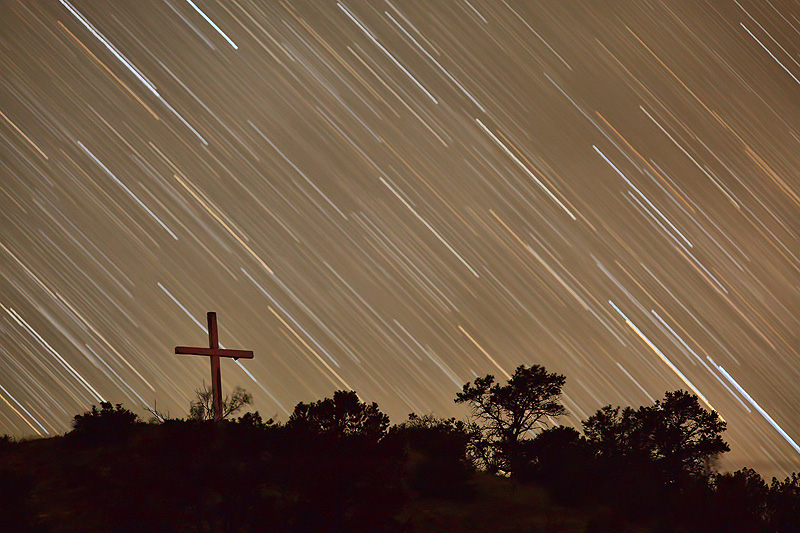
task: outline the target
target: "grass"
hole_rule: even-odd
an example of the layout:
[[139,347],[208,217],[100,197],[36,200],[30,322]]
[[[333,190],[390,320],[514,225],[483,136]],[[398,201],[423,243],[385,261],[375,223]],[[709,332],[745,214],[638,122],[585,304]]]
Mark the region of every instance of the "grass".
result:
[[412,532],[439,533],[458,531],[474,533],[501,533],[505,532],[526,533],[583,533],[588,522],[588,517],[579,512],[565,508],[554,503],[540,487],[517,485],[508,479],[478,473],[473,482],[475,493],[471,498],[461,501],[427,498],[413,500],[407,505],[402,519],[408,523]]

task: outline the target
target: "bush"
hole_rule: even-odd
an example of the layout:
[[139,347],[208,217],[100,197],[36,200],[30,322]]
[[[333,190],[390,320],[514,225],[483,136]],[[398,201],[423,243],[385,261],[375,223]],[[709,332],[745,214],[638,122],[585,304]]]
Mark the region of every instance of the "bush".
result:
[[137,415],[118,404],[114,406],[108,402],[101,402],[99,411],[93,404],[91,410],[81,415],[76,415],[72,423],[73,429],[69,434],[75,438],[85,438],[94,440],[98,443],[105,443],[114,442],[127,436],[138,421]]
[[407,455],[408,487],[425,497],[436,497],[462,499],[472,494],[472,488],[469,484],[474,475],[474,466],[468,454],[471,432],[466,424],[453,418],[442,419],[427,415],[421,417],[412,413],[408,421],[391,429],[388,439],[399,441]]
[[543,485],[558,500],[564,503],[574,504],[584,502],[590,498],[597,482],[598,466],[593,453],[585,438],[572,428],[564,426],[556,426],[543,431],[533,439],[524,441],[521,453],[521,463],[517,469],[518,480],[522,482],[534,482]]

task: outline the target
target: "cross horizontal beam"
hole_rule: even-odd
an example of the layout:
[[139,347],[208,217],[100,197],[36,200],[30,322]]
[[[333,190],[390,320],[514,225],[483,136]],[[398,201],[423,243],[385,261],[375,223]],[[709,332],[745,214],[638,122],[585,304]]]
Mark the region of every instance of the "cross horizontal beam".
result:
[[253,351],[243,350],[227,349],[194,347],[178,346],[174,349],[176,354],[189,355],[197,355],[223,357],[238,359],[238,358],[251,359],[254,357]]

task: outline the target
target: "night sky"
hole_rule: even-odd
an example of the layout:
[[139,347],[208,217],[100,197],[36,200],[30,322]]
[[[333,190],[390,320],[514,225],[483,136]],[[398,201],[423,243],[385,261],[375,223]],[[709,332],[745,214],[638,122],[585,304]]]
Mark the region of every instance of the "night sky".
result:
[[205,345],[205,312],[218,311],[221,345],[255,351],[255,360],[222,361],[223,388],[241,385],[253,393],[255,410],[285,421],[295,404],[353,388],[400,423],[409,412],[465,417],[452,398],[465,382],[490,372],[503,382],[518,364],[538,364],[567,376],[564,423],[576,424],[604,404],[643,406],[679,387],[695,393],[729,423],[724,469],[752,466],[768,477],[800,469],[800,26],[798,2],[694,0],[680,2],[328,1],[0,1],[0,434],[52,436],[68,431],[71,417],[106,399],[146,416],[145,405],[184,417],[194,390],[210,379],[207,357],[173,355],[174,345]]

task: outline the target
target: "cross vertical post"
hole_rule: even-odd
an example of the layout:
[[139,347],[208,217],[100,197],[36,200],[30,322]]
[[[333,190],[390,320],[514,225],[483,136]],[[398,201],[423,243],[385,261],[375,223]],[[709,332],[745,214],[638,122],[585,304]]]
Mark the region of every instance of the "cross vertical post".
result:
[[[217,354],[210,357],[211,364],[212,386],[214,420],[218,421],[222,419],[222,395],[220,358]],[[213,350],[219,350],[217,321],[215,312],[208,312],[207,316],[209,343],[209,348]]]
[[251,359],[254,357],[252,351],[245,350],[223,349],[219,348],[217,320],[215,312],[208,312],[207,316],[209,348],[177,346],[174,353],[183,355],[187,354],[209,356],[211,360],[212,390],[214,421],[221,421],[223,417],[222,391],[221,380],[220,357],[229,357],[235,360],[240,358]]

